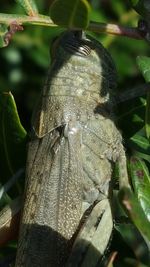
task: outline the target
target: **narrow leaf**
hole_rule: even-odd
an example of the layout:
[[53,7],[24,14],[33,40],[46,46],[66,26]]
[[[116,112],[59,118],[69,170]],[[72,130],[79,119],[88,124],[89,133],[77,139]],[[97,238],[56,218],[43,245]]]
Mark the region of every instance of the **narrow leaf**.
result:
[[119,193],[119,198],[123,206],[127,213],[134,223],[139,230],[143,235],[143,236],[148,238],[149,242],[150,240],[150,230],[149,232],[150,227],[150,223],[147,218],[141,206],[138,201],[137,197],[133,194],[131,190],[127,188],[122,188]]
[[140,158],[145,160],[150,163],[150,156],[146,154],[142,153],[138,151],[134,151],[134,156],[136,156]]
[[134,189],[134,191],[141,205],[148,220],[150,221],[150,176],[149,171],[144,161],[136,157],[131,157],[129,167],[130,167],[130,171],[132,182]]
[[26,13],[27,14],[30,16],[33,16],[38,14],[39,13],[38,10],[37,6],[35,2],[35,0],[16,0],[16,2],[17,2],[22,6]]
[[4,182],[11,176],[19,169],[23,167],[24,167],[25,163],[26,155],[26,141],[27,137],[26,132],[22,125],[21,124],[14,99],[11,93],[10,92],[0,93],[0,151],[1,173],[1,181]]
[[135,135],[130,138],[130,143],[132,144],[133,148],[138,150],[139,151],[144,152],[142,153],[149,154],[150,156],[150,144],[148,140],[145,136],[142,136],[138,131]]
[[149,261],[149,252],[146,244],[143,238],[137,229],[133,224],[129,223],[117,223],[115,226],[115,228],[120,234],[122,238],[127,245],[134,253],[134,254],[138,260],[146,263]]
[[[149,57],[141,56],[139,57],[137,57],[137,61],[139,68],[141,71],[146,82],[150,82],[150,59]],[[145,121],[145,128],[147,137],[150,139],[150,93],[147,93],[147,102],[146,106]]]
[[145,77],[146,82],[150,82],[150,58],[145,56],[139,56],[137,57],[137,61],[140,71],[142,72],[144,79]]
[[80,28],[84,29],[87,28],[89,21],[89,14],[90,8],[89,4],[87,0],[76,0],[72,1],[68,0],[55,0],[52,4],[50,8],[50,16],[54,23],[60,25],[65,26],[69,28]]

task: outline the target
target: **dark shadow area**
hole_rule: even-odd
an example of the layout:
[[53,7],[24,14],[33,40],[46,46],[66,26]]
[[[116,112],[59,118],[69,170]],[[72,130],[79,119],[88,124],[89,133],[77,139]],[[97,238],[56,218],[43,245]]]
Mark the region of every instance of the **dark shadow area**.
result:
[[114,116],[112,112],[112,108],[111,104],[107,103],[102,103],[98,105],[97,105],[94,110],[94,114],[99,114],[107,118],[112,118],[113,120],[113,116]]
[[[68,242],[65,238],[53,230],[46,226],[31,225],[23,225],[22,231],[26,233],[25,234],[26,250],[24,251],[25,255],[19,255],[19,259],[22,265],[22,266],[31,267],[76,267],[82,266],[87,250],[90,248],[89,266],[86,267],[97,266],[93,264],[92,266],[93,262],[97,262],[100,260],[101,256],[98,250],[92,246],[90,243],[85,240],[79,241],[75,252],[71,257],[71,264],[65,264],[70,256],[72,245],[72,240]],[[26,264],[23,263],[25,259]],[[4,266],[10,266],[5,264]]]
[[15,254],[10,254],[12,255],[8,255],[7,257],[2,260],[0,260],[0,267],[9,267],[14,265],[15,261]]

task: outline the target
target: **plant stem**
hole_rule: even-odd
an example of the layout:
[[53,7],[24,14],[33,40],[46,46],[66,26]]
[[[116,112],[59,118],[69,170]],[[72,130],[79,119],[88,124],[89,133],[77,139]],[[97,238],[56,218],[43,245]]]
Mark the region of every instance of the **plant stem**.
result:
[[34,25],[51,26],[59,26],[55,24],[54,24],[52,20],[51,20],[49,16],[40,15],[34,16],[21,15],[15,14],[8,14],[0,13],[0,24],[4,24],[9,25],[13,22],[15,21],[16,22],[19,24],[24,25],[31,24],[29,25]]
[[[103,33],[116,35],[125,36],[136,39],[143,39],[138,28],[121,26],[114,24],[107,23],[103,23],[93,22],[91,21],[88,28],[86,29],[89,31],[93,31],[99,33]],[[9,25],[13,22],[15,21],[16,22],[19,24],[24,25],[30,24],[31,25],[39,25],[51,27],[57,26],[59,25],[54,24],[52,20],[51,20],[49,16],[40,15],[34,16],[21,15],[11,14],[6,14],[0,13],[0,23],[3,24]],[[73,30],[83,30],[80,28],[76,28]]]
[[137,27],[127,27],[114,24],[106,23],[104,23],[90,22],[90,24],[88,28],[88,30],[101,33],[104,33],[116,35],[125,36],[136,39],[143,39],[143,38],[140,33],[140,32]]

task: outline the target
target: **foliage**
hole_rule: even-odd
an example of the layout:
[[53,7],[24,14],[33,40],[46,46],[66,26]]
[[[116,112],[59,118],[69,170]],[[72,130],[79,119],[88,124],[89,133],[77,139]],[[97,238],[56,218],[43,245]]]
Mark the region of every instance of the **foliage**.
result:
[[[112,21],[118,24],[125,24],[131,27],[136,27],[139,17],[138,13],[148,20],[150,4],[146,0],[131,0],[127,2],[122,0],[102,1],[95,0],[91,1],[92,9],[89,8],[89,4],[86,0],[74,1],[74,8],[70,8],[71,1],[67,0],[63,1],[51,1],[17,0],[15,4],[10,4],[9,1],[1,1],[1,9],[3,13],[20,14],[11,18],[19,18],[27,19],[27,15],[20,15],[23,11],[30,16],[31,23],[28,21],[24,23],[25,30],[14,35],[10,29],[10,23],[7,21],[10,17],[6,15],[6,23],[1,23],[0,28],[0,46],[3,47],[0,52],[0,60],[2,68],[0,74],[0,160],[2,164],[0,180],[1,189],[21,167],[25,167],[27,135],[25,131],[30,132],[30,124],[31,116],[34,105],[44,81],[44,77],[49,63],[49,47],[53,39],[63,31],[64,27],[85,29],[90,25],[90,21],[101,22],[108,22]],[[123,135],[128,157],[128,164],[132,191],[126,188],[122,189],[119,194],[120,204],[116,196],[115,204],[118,208],[116,214],[119,219],[116,223],[113,241],[109,251],[117,251],[117,256],[110,262],[107,254],[106,257],[107,266],[139,266],[148,267],[149,263],[150,238],[148,229],[150,224],[150,207],[149,203],[150,195],[150,180],[149,176],[150,152],[150,93],[145,97],[141,92],[142,97],[136,97],[118,105],[116,112],[116,118]],[[115,62],[118,72],[118,87],[115,93],[118,94],[128,89],[150,81],[150,60],[147,56],[149,49],[149,43],[144,40],[127,39],[126,37],[116,37],[115,35],[101,34],[88,32],[100,41],[108,48]],[[1,208],[19,194],[23,187],[21,179],[18,183],[12,186],[9,192],[5,192],[0,202]],[[0,250],[0,255],[1,259],[7,258],[14,253],[16,245],[14,241],[8,244]],[[52,3],[50,15],[57,27],[45,27],[48,20],[40,13],[49,15],[50,2]],[[7,32],[9,37],[14,36],[7,49],[5,40]],[[36,23],[31,20],[35,15],[37,19]],[[0,15],[0,21],[4,19],[4,15]],[[60,20],[59,12],[64,13]],[[127,215],[122,210],[120,203],[121,203]],[[38,24],[38,26],[27,25],[25,24]],[[119,221],[123,217],[123,223]]]
[[[65,26],[65,25],[69,28],[73,28],[82,27],[83,29],[87,27],[89,22],[89,13],[90,7],[87,1],[81,0],[83,1],[77,0],[75,0],[73,3],[68,0],[64,0],[63,2],[60,0],[55,0],[51,6],[50,11],[50,16],[54,22],[55,23],[59,25]],[[66,14],[62,16],[59,15],[62,14]]]

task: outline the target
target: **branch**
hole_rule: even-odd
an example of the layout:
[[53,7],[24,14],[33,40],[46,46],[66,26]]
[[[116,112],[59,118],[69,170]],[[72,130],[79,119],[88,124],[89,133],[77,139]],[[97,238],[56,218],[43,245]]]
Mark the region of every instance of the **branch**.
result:
[[[99,33],[104,33],[109,34],[122,36],[126,36],[130,38],[137,39],[144,39],[138,28],[121,26],[115,24],[103,23],[93,22],[91,21],[87,30]],[[16,21],[18,24],[23,25],[28,25],[26,24],[35,25],[39,25],[51,27],[55,27],[60,26],[55,24],[52,21],[49,16],[40,15],[34,16],[6,14],[0,13],[0,23],[3,24],[9,25],[13,22]],[[80,28],[74,28],[74,30],[83,30]]]
[[135,39],[144,39],[142,35],[141,35],[139,30],[138,27],[127,27],[114,24],[106,23],[104,23],[90,22],[88,29],[90,31],[101,33],[105,33],[115,35],[124,36],[129,37]]
[[14,21],[21,25],[29,25],[27,24],[34,25],[39,25],[52,27],[53,26],[59,26],[55,24],[54,24],[52,20],[51,20],[49,16],[40,15],[40,14],[36,16],[19,15],[17,14],[8,14],[0,13],[0,24],[4,24],[9,25]]

